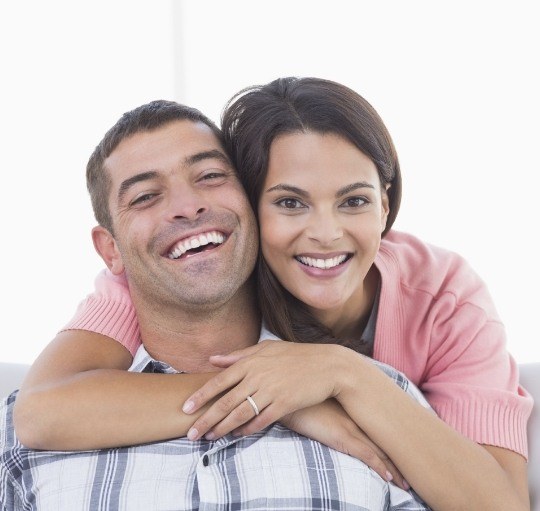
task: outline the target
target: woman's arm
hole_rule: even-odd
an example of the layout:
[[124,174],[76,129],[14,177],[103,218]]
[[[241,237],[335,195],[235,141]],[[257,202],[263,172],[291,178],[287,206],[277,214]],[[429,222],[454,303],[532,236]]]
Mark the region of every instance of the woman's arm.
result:
[[[302,435],[312,439],[342,453],[347,454],[362,461],[372,469],[383,479],[392,482],[406,491],[410,488],[406,481],[387,455],[375,444],[365,434],[348,415],[340,404],[335,399],[328,399],[322,403],[306,408],[298,410],[280,419],[281,423],[288,428]],[[236,433],[241,434],[238,430]]]
[[[233,365],[215,376],[188,400],[194,410],[226,390],[231,389],[195,422],[189,437],[197,438],[209,431],[216,437],[252,418],[240,431],[245,434],[255,431],[297,409],[313,405],[333,396],[362,431],[390,457],[407,481],[432,508],[443,510],[458,509],[529,510],[525,459],[517,453],[494,447],[484,447],[464,437],[410,397],[368,359],[342,346],[298,344],[272,341],[214,360],[222,366]],[[262,412],[256,418],[245,398],[251,395]]]
[[117,341],[103,335],[83,330],[69,330],[61,333],[49,344],[33,364],[18,394],[14,410],[15,431],[22,444],[30,448],[56,450],[83,450],[130,445],[184,436],[196,417],[185,415],[179,407],[184,400],[214,374],[151,374],[126,372],[132,361],[131,354]]
[[[81,330],[69,330],[61,333],[49,344],[32,366],[17,397],[14,413],[16,433],[22,444],[30,448],[56,450],[84,450],[124,446],[184,436],[196,418],[206,410],[208,405],[192,415],[185,415],[180,408],[181,403],[215,374],[180,374],[130,373],[126,371],[132,363],[131,354],[117,341],[97,333]],[[288,418],[287,427],[362,460],[385,479],[391,478],[403,488],[403,478],[391,461],[361,432],[338,404],[327,402],[307,410],[300,410]],[[330,431],[325,425],[330,422],[334,425]]]
[[525,460],[521,455],[501,448],[482,446],[462,436],[437,417],[406,396],[374,367],[363,367],[362,371],[354,371],[355,364],[351,356],[342,357],[343,371],[352,370],[353,378],[340,378],[336,398],[355,422],[359,424],[373,441],[384,449],[417,492],[435,509],[456,509],[525,510],[529,509],[526,466]]

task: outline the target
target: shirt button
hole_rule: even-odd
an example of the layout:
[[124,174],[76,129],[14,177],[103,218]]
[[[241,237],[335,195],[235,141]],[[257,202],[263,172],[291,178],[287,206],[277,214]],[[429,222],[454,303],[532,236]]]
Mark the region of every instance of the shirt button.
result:
[[204,468],[205,466],[206,468],[209,464],[209,457],[206,455],[204,455],[202,460]]

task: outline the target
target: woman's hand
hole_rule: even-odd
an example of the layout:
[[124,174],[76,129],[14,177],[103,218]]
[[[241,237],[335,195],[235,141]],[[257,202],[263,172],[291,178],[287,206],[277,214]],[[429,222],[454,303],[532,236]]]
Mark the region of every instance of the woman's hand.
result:
[[[271,340],[262,342],[254,346],[223,356],[210,357],[212,364],[226,369],[216,375],[189,398],[185,403],[183,409],[184,413],[192,413],[215,397],[223,394],[193,425],[187,436],[193,440],[204,436],[208,439],[218,438],[249,422],[249,432],[257,431],[297,410],[320,403],[334,396],[338,391],[335,385],[336,377],[339,372],[339,363],[342,355],[347,355],[347,349],[337,345],[323,345],[295,343]],[[254,406],[246,399],[250,395],[257,408],[258,415]]]
[[[384,452],[375,444],[365,434],[348,415],[338,402],[334,399],[329,399],[322,403],[296,411],[282,418],[280,422],[293,431],[326,445],[331,448],[361,460],[382,478],[387,481],[392,481],[401,488],[407,491],[410,487],[394,464]],[[239,429],[239,434],[249,434],[249,424],[245,427]]]

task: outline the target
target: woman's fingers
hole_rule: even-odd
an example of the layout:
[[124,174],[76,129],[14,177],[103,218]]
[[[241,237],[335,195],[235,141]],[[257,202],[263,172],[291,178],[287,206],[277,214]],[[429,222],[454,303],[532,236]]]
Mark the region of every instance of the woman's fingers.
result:
[[[267,403],[262,400],[262,396],[258,392],[250,396],[240,385],[230,391],[213,404],[203,415],[197,419],[188,433],[188,439],[195,440],[204,436],[209,440],[215,439],[225,435],[257,417],[263,412]],[[262,420],[264,420],[268,413],[265,413]],[[249,396],[252,402],[246,398]]]
[[410,489],[410,487],[389,457],[360,430],[358,430],[348,439],[344,439],[344,444],[345,450],[337,449],[361,460],[376,472],[384,479],[392,482],[404,490]]
[[210,362],[217,367],[222,367],[227,369],[218,373],[185,401],[182,407],[182,411],[187,414],[193,413],[212,399],[239,383],[242,379],[246,377],[246,371],[249,370],[249,365],[235,364],[237,362],[255,354],[265,348],[265,343],[260,344],[246,348],[241,350],[237,350],[227,355],[216,355],[210,357]]
[[[256,414],[254,409],[246,399],[245,402],[241,403],[235,410],[224,419],[213,427],[204,437],[209,440],[214,440],[232,432],[237,436],[240,436],[239,430],[243,430],[242,435],[248,435],[254,433],[263,429],[277,420],[274,414],[275,406],[269,405]],[[251,398],[260,402],[262,400],[257,398],[257,393]]]
[[228,368],[240,359],[240,357],[233,355],[216,355],[210,357],[209,360],[212,365],[216,367],[224,368]]
[[[398,469],[383,451],[355,424],[341,406],[333,398],[317,405],[296,411],[280,419],[283,424],[296,432],[320,442],[336,450],[354,457],[362,461],[386,481],[392,481],[398,486],[406,490],[410,489]],[[236,431],[243,434],[247,434],[250,423]]]
[[[212,400],[216,400],[194,423],[188,435],[190,439],[200,438],[212,430],[212,435],[216,438],[240,427],[249,422],[250,432],[255,431],[291,412],[327,399],[334,392],[333,378],[330,370],[321,375],[321,359],[326,359],[326,349],[319,353],[322,349],[308,348],[291,343],[279,343],[279,341],[266,341],[256,346],[237,351],[229,356],[212,358],[222,360],[224,365],[241,356],[235,363],[216,375],[188,398],[181,409],[188,414],[198,410]],[[270,405],[271,409],[258,419],[252,422],[255,416]],[[250,395],[254,402],[247,400]],[[304,362],[299,365],[299,358]]]
[[[237,384],[245,377],[238,367],[232,367],[227,370],[218,373],[187,399],[182,406],[182,411],[187,414],[194,412],[219,395]],[[238,405],[227,400],[232,400],[233,396],[228,393],[221,400],[220,407],[232,409]]]
[[238,361],[248,356],[253,355],[265,347],[264,343],[259,343],[259,344],[242,349],[233,351],[231,353],[223,355],[213,355],[209,357],[210,362],[214,365],[218,367],[228,367]]

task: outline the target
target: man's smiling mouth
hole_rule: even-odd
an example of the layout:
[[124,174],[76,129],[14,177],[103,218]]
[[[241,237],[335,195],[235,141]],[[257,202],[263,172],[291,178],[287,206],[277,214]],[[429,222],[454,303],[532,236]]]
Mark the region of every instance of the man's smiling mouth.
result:
[[181,257],[213,249],[226,241],[227,237],[224,233],[217,231],[211,231],[203,233],[182,240],[175,245],[168,254],[169,259],[177,259]]

